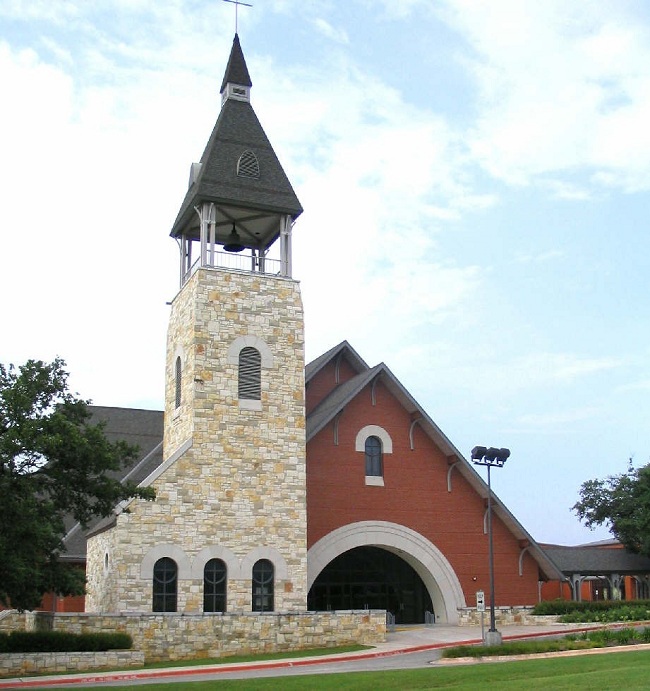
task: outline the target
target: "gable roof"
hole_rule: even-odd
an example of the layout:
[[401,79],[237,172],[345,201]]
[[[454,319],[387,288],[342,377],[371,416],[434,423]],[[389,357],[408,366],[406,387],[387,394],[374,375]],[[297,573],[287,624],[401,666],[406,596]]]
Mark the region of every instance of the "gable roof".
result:
[[[378,378],[445,455],[481,497],[487,499],[488,488],[486,483],[383,362],[370,368],[347,341],[343,341],[306,366],[306,381],[312,379],[318,371],[337,358],[344,357],[358,374],[334,388],[314,409],[307,417],[306,424],[307,442],[329,424],[358,394]],[[125,468],[120,477],[124,480],[129,479],[137,483],[145,480],[162,465],[163,412],[90,406],[94,420],[106,422],[105,433],[110,440],[123,439],[140,445],[141,455],[129,468]],[[551,580],[565,578],[554,561],[552,553],[541,548],[492,491],[493,510],[536,561],[542,573]],[[115,515],[93,521],[87,532],[80,529],[79,525],[72,527],[64,541],[68,559],[84,559],[86,535],[96,533],[111,526],[115,520]]]
[[340,357],[345,356],[348,361],[357,372],[361,372],[368,369],[368,365],[365,362],[351,346],[347,341],[343,341],[306,365],[305,372],[305,380],[308,384],[314,376],[326,365],[333,360]]
[[[344,409],[347,404],[376,379],[380,380],[436,445],[447,457],[449,464],[454,465],[481,498],[488,499],[488,485],[423,409],[384,363],[372,367],[338,386],[317,405],[307,418],[307,442],[330,423]],[[563,575],[552,559],[528,533],[492,491],[492,507],[496,514],[520,542],[523,549],[527,549],[536,561],[543,574],[550,580],[563,579]],[[327,352],[332,354],[330,361],[348,348],[354,353],[346,341]],[[319,363],[321,370],[326,364],[321,358]]]

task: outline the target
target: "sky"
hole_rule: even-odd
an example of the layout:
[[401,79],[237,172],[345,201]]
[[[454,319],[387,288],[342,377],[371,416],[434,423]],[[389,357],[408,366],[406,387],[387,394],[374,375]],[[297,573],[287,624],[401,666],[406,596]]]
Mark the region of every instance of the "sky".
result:
[[[474,445],[506,447],[513,453],[504,468],[492,472],[492,490],[539,543],[580,544],[610,537],[606,528],[589,531],[571,511],[584,481],[620,473],[650,461],[650,324],[649,317],[650,236],[646,230],[650,185],[650,4],[620,0],[345,0],[253,0],[253,7],[239,7],[237,28],[253,83],[251,101],[305,210],[294,227],[294,277],[300,280],[305,309],[307,362],[346,339],[370,366],[384,362],[467,459]],[[169,232],[186,190],[191,162],[199,160],[219,110],[219,91],[235,30],[235,6],[220,0],[4,0],[0,5],[0,286],[1,314],[0,363],[61,357],[67,362],[72,390],[99,405],[162,409],[168,303],[178,291],[179,251]]]

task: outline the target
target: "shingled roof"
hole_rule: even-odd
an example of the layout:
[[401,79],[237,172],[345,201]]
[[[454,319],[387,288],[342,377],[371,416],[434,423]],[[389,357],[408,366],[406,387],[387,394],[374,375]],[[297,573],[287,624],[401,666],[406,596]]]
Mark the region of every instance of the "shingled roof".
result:
[[[110,475],[123,481],[129,480],[139,485],[149,474],[163,462],[162,440],[163,436],[163,411],[95,406],[88,406],[91,413],[91,424],[103,423],[105,436],[112,442],[122,440],[139,447],[139,453],[134,462],[119,471]],[[70,519],[66,522],[67,533],[63,540],[66,551],[62,558],[72,561],[83,561],[86,557],[86,535],[108,520],[114,520],[114,516],[107,519],[97,518],[90,523],[85,531],[78,522]]]
[[650,559],[641,555],[631,553],[619,545],[615,547],[571,546],[545,545],[543,549],[562,571],[565,575],[580,574],[584,576],[600,576],[612,574],[645,574],[650,573]]
[[[241,219],[237,211],[243,209],[276,215],[281,214],[289,215],[294,219],[302,213],[303,209],[248,99],[226,98],[223,102],[219,115],[198,166],[198,174],[192,179],[171,231],[173,238],[182,235],[198,238],[198,218],[194,209],[204,202],[213,202],[217,205],[231,209],[223,217]],[[236,34],[221,89],[222,93],[229,82],[248,88],[251,82],[237,34]],[[259,165],[259,176],[238,175],[238,163],[245,152],[252,152]],[[265,247],[272,243],[277,235],[277,221],[272,216],[268,221],[268,227],[260,234]],[[225,233],[230,231],[230,226],[224,222]],[[267,234],[271,228],[275,234],[269,238]]]

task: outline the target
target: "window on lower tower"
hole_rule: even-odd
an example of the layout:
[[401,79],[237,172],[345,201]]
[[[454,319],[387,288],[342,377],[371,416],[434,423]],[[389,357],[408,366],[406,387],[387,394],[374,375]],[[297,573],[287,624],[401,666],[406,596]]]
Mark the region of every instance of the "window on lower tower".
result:
[[381,477],[383,474],[383,460],[382,445],[381,441],[378,437],[373,435],[368,437],[365,442],[365,473],[367,477]]
[[204,612],[226,612],[226,598],[227,568],[224,562],[220,559],[211,559],[206,564],[204,570]]
[[274,610],[274,569],[273,565],[269,560],[261,559],[254,564],[252,572],[252,610],[255,612],[268,612]]
[[178,571],[177,565],[175,561],[168,557],[160,558],[154,565],[153,572],[153,599],[152,608],[154,612],[177,612],[177,593]]
[[261,353],[255,348],[248,346],[241,349],[239,356],[239,366],[238,395],[240,399],[257,400],[261,400]]
[[179,408],[181,404],[181,394],[182,372],[182,366],[181,357],[177,356],[175,363],[175,408]]

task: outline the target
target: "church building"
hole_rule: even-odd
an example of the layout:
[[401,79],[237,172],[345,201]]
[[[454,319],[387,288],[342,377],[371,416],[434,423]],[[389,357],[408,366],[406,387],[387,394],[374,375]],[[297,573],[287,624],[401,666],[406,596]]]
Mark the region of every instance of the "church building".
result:
[[[440,622],[457,624],[460,610],[476,605],[476,591],[489,591],[487,511],[488,486],[384,363],[370,367],[348,342],[340,343],[307,365],[304,360],[304,323],[299,280],[300,268],[292,265],[292,235],[302,207],[251,105],[251,79],[236,35],[221,87],[221,110],[200,161],[191,165],[189,186],[170,234],[180,246],[179,291],[171,303],[167,342],[164,412],[92,407],[94,418],[105,422],[107,436],[139,442],[141,455],[124,476],[156,489],[156,501],[132,500],[119,505],[111,516],[95,523],[86,534],[75,525],[66,536],[67,558],[86,565],[87,581],[86,612],[261,613],[354,610],[388,610],[398,623]],[[492,501],[496,605],[534,605],[540,598],[541,582],[563,579],[561,571],[497,497]]]

